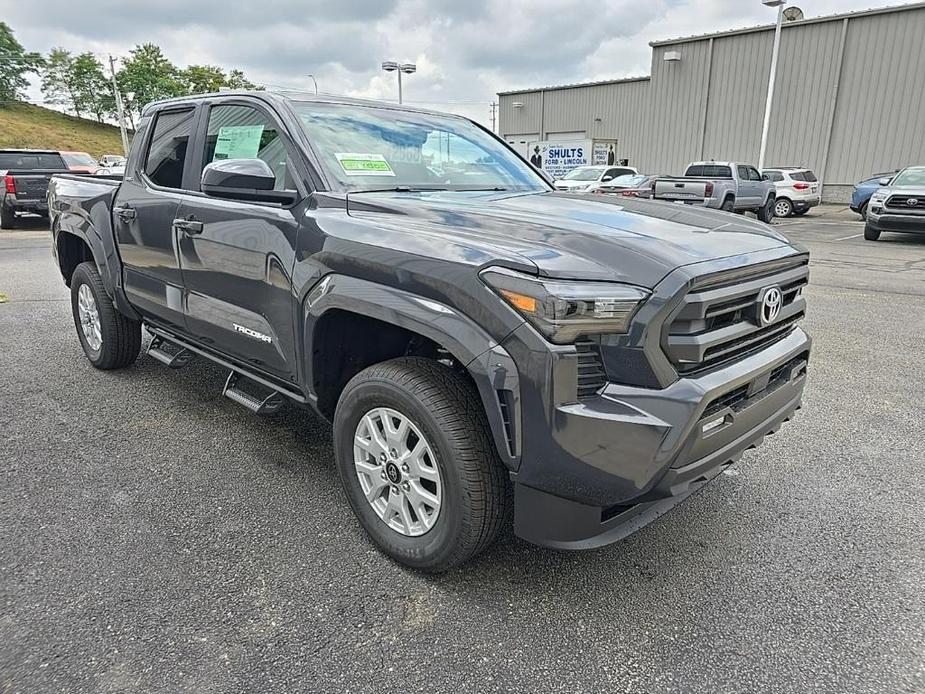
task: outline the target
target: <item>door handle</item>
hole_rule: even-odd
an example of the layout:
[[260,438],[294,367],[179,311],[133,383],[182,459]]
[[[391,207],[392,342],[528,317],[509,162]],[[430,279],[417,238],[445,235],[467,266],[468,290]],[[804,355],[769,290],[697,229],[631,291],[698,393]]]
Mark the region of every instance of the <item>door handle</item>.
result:
[[202,233],[203,229],[203,223],[190,218],[184,219],[180,218],[173,220],[173,227],[178,230],[180,230],[189,235],[194,235]]
[[136,214],[135,210],[131,207],[127,206],[122,206],[120,207],[115,207],[113,210],[116,215],[123,221],[127,222],[136,218]]

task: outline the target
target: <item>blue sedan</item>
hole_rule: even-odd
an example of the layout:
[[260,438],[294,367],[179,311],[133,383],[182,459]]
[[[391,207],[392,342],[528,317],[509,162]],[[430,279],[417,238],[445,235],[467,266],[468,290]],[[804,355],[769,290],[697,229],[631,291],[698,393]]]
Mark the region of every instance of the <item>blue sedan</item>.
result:
[[876,174],[869,178],[855,184],[851,198],[849,208],[860,215],[862,219],[866,219],[867,208],[869,200],[873,194],[882,185],[878,182],[883,178],[892,178],[898,170]]

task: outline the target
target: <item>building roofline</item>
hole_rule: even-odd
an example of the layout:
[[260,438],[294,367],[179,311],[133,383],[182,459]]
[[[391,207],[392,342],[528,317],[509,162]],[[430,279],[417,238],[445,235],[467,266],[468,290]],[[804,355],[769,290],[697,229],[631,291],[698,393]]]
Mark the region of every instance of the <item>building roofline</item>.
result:
[[614,84],[629,83],[647,81],[651,81],[651,76],[639,76],[637,77],[622,78],[589,82],[573,83],[561,85],[556,85],[534,88],[528,88],[498,92],[497,96],[506,96],[544,91],[578,88],[600,86]]
[[[897,12],[908,11],[925,8],[925,2],[915,2],[909,4],[895,5],[843,13],[808,18],[796,21],[784,22],[782,27],[786,28],[867,16]],[[775,24],[762,25],[725,31],[649,42],[649,46],[654,48],[717,38],[769,31],[775,29]]]

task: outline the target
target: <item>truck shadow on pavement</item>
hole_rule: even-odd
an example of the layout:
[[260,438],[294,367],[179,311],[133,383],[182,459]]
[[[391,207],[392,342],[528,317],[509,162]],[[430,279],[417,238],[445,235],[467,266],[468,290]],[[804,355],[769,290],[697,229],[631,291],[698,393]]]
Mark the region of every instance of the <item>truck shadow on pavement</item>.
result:
[[[362,554],[372,547],[342,493],[334,459],[330,424],[312,411],[292,405],[269,417],[257,417],[220,395],[226,371],[204,359],[195,359],[189,366],[173,372],[142,353],[133,368],[113,375],[163,398],[179,410],[198,413],[202,421],[195,426],[208,426],[215,436],[233,436],[239,453],[227,460],[232,476],[235,468],[251,464],[250,474],[258,475],[272,486],[285,487],[306,505],[304,513],[315,514],[319,488],[332,495],[327,513],[336,513],[345,553],[349,545]],[[575,573],[608,574],[612,591],[614,580],[628,588],[651,583],[659,574],[689,571],[696,558],[696,539],[691,539],[684,506],[702,504],[703,495],[697,495],[666,517],[619,542],[599,549],[576,552],[560,551],[534,546],[514,536],[512,522],[505,523],[495,543],[479,557],[446,574],[430,576],[405,569],[377,552],[372,556],[395,571],[423,580],[444,591],[473,594],[473,575],[484,588],[487,600],[500,583],[515,589],[538,589],[546,593],[555,582],[563,581],[563,591]],[[213,454],[206,448],[191,452],[188,464],[209,460]],[[707,535],[709,521],[700,520]],[[683,542],[677,537],[678,532],[687,534]],[[677,545],[686,545],[687,551],[679,552]],[[719,509],[706,515],[719,517]],[[245,526],[252,521],[245,518],[240,520]]]

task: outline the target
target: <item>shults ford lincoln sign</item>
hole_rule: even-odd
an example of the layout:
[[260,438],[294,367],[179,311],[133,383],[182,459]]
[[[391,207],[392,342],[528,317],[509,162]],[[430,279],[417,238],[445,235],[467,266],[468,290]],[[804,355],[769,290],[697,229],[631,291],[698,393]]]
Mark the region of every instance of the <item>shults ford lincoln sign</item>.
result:
[[529,148],[529,159],[533,165],[544,170],[555,179],[560,179],[571,170],[581,166],[594,165],[614,164],[616,159],[616,140],[593,140],[589,139],[574,141],[541,141],[530,143]]

